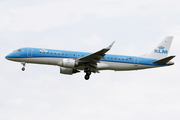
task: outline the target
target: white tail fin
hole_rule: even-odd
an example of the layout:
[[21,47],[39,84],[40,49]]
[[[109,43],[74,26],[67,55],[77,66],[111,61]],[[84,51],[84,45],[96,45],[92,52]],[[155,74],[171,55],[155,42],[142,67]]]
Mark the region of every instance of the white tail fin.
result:
[[173,36],[167,36],[153,51],[146,56],[148,58],[161,59],[167,57],[167,56],[169,52],[170,47],[173,39]]

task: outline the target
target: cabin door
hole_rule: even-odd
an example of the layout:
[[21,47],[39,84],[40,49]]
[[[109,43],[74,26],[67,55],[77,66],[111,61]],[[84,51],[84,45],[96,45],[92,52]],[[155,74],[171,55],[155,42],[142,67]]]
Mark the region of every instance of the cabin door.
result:
[[138,66],[139,62],[139,58],[138,57],[134,57],[134,65],[137,66]]
[[33,49],[32,48],[28,48],[27,51],[27,57],[32,57],[33,51]]

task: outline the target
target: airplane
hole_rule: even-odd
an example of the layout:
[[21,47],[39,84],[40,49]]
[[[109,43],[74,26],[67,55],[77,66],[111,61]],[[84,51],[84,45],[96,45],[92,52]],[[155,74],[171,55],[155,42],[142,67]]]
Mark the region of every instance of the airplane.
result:
[[176,56],[168,56],[169,51],[173,38],[173,36],[168,36],[163,39],[161,43],[159,43],[157,47],[156,47],[148,54],[141,56],[132,56],[118,55],[106,54],[112,47],[114,43],[114,42],[109,46],[96,52],[92,53],[82,52],[72,51],[58,50],[39,48],[29,48],[31,47],[21,48],[16,50],[6,56],[5,58],[12,61],[19,62],[23,65],[22,70],[24,72],[25,68],[26,63],[43,64],[50,65],[55,65],[60,67],[60,72],[61,74],[72,75],[77,73],[81,71],[85,71],[85,80],[89,79],[92,72],[95,73],[99,73],[100,70],[108,70],[121,71],[136,70],[152,68],[162,67],[174,65],[174,63],[175,62],[169,61],[175,57]]

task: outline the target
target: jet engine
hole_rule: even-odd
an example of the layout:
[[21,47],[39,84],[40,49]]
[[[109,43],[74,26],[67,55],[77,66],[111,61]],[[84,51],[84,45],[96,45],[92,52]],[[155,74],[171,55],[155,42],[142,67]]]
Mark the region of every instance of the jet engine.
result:
[[61,67],[60,67],[60,73],[62,74],[66,74],[70,75],[74,74],[78,72],[81,72],[76,69],[67,68]]
[[57,64],[62,67],[73,68],[76,66],[77,66],[78,63],[74,60],[72,59],[64,59]]

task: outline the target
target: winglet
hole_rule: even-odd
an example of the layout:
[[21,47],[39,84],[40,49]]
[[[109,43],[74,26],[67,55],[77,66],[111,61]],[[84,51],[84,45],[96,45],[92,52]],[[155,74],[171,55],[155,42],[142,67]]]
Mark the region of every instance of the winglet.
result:
[[111,48],[115,42],[115,40],[111,45],[106,48],[110,49],[111,49]]

